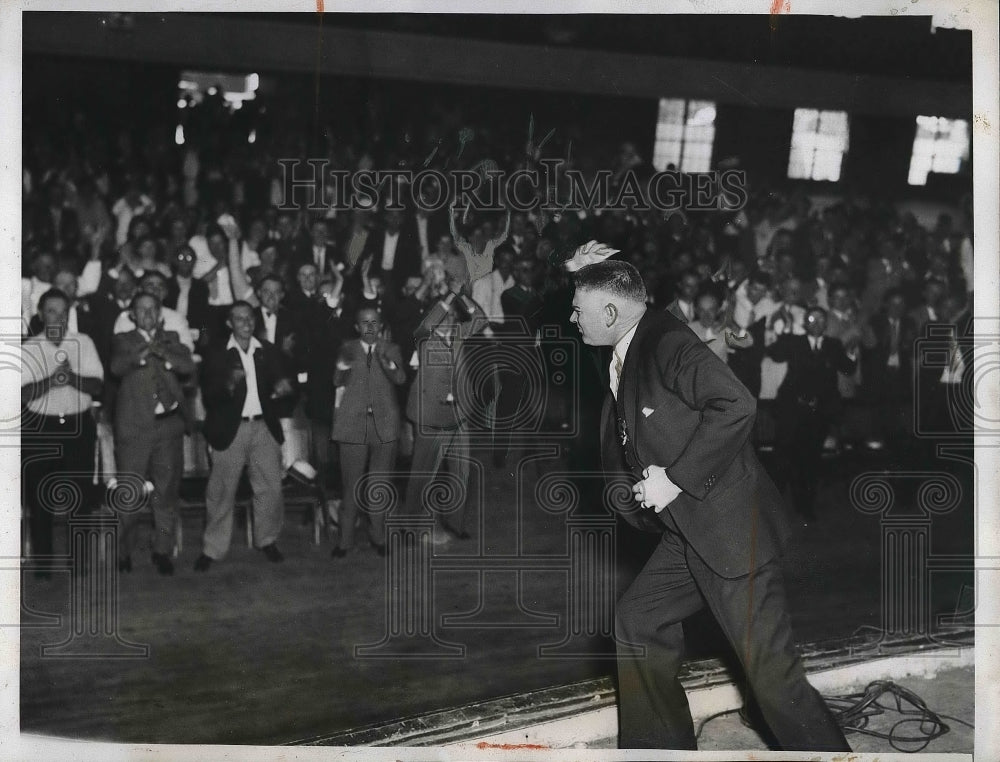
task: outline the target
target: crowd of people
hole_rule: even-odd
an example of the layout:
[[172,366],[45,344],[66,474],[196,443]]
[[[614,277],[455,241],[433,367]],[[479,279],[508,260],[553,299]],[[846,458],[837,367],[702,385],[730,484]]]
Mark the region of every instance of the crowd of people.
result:
[[[413,468],[401,510],[419,513],[429,480],[447,464],[472,497],[469,435],[490,432],[495,467],[508,466],[519,431],[580,431],[576,465],[590,468],[587,426],[573,426],[606,391],[606,362],[588,355],[570,321],[571,284],[562,262],[584,241],[601,240],[641,270],[653,309],[667,310],[690,327],[759,400],[771,400],[775,477],[805,521],[813,521],[821,454],[826,446],[894,447],[920,433],[962,428],[953,407],[957,386],[970,382],[970,355],[962,349],[973,307],[971,208],[960,223],[943,213],[931,229],[887,202],[851,196],[817,209],[802,190],[751,187],[745,208],[704,212],[583,209],[483,212],[459,204],[434,211],[338,207],[292,208],[266,148],[223,164],[195,146],[172,146],[154,133],[138,146],[126,130],[100,153],[72,147],[63,154],[42,136],[26,150],[22,252],[24,495],[32,554],[52,554],[52,475],[75,482],[83,507],[107,501],[122,509],[118,569],[131,572],[139,507],[149,504],[153,517],[153,564],[169,575],[182,474],[207,467],[206,527],[195,569],[204,572],[227,555],[238,485],[245,469],[252,489],[253,542],[270,562],[283,560],[276,543],[283,523],[282,480],[292,471],[343,497],[335,559],[356,550],[355,525],[363,517],[374,552],[385,554],[384,512],[364,510],[365,476]],[[392,147],[359,143],[331,150],[337,167],[416,166],[428,146]],[[626,142],[608,163],[617,178],[651,169],[634,144]],[[472,150],[458,138],[434,160],[474,167],[496,143]],[[551,382],[556,353],[575,341],[580,359],[568,385]],[[499,152],[501,171],[531,166],[543,152],[530,142],[524,155],[509,145]],[[862,431],[847,430],[844,405],[862,405],[873,413]],[[465,508],[443,523],[437,541],[466,536]],[[601,166],[600,155],[562,159],[562,166]],[[944,352],[920,352],[921,341],[934,334]],[[33,453],[33,443],[63,444],[56,455]],[[927,330],[950,325],[948,335]]]

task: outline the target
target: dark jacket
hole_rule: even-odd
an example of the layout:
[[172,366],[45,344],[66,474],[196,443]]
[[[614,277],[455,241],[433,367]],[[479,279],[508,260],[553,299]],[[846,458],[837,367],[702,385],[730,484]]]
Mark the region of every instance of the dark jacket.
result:
[[836,338],[824,336],[819,351],[812,350],[808,335],[783,334],[768,348],[767,353],[775,362],[786,362],[788,366],[787,373],[777,393],[776,402],[783,405],[804,405],[827,417],[835,416],[840,411],[841,399],[837,379],[837,373],[851,374],[856,366],[856,361],[848,357],[841,342]]
[[[232,370],[243,368],[237,349],[222,345],[209,350],[204,358],[202,388],[206,417],[203,430],[207,442],[215,450],[225,450],[232,443],[241,422],[243,406],[247,396],[247,385],[245,379],[240,380],[231,390],[229,384]],[[279,354],[273,345],[262,342],[262,346],[254,351],[254,359],[258,391],[264,420],[278,444],[283,443],[283,435],[272,396],[276,382],[285,376]]]
[[630,481],[642,479],[645,467],[665,467],[668,478],[684,491],[658,515],[629,499],[617,507],[629,522],[641,529],[662,531],[665,525],[677,530],[711,569],[725,578],[741,577],[780,554],[788,533],[782,497],[759,463],[750,440],[757,403],[729,369],[686,325],[669,313],[648,309],[638,326],[624,361],[617,402],[608,391],[603,410],[601,439],[605,472],[620,472],[623,465],[630,473]]

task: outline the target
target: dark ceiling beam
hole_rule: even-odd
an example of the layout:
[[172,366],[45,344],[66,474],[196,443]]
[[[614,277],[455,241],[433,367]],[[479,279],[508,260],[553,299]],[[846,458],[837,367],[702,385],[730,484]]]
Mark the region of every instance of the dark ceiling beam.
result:
[[877,76],[694,59],[634,55],[400,33],[337,28],[332,13],[314,28],[300,24],[199,14],[133,14],[130,28],[116,28],[107,22],[108,13],[24,13],[23,53],[100,58],[226,70],[315,73],[495,87],[646,98],[676,96],[771,108],[814,107],[877,115],[909,116],[919,114],[968,118],[971,113],[972,87],[949,82]]

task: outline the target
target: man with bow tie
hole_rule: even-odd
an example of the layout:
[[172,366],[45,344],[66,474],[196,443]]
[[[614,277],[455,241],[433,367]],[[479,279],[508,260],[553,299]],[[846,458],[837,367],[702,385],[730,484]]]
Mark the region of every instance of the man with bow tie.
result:
[[[610,392],[605,398],[601,437],[605,471],[632,479],[634,504],[613,506],[635,527],[663,535],[660,544],[616,606],[619,700],[619,745],[623,748],[694,749],[698,748],[687,698],[678,677],[684,653],[683,620],[707,605],[722,627],[741,663],[763,716],[783,750],[847,750],[851,749],[819,694],[808,683],[790,631],[779,559],[788,532],[780,496],[758,461],[750,437],[755,415],[755,400],[722,361],[672,313],[646,308],[647,292],[640,273],[629,263],[609,260],[578,267],[571,262],[566,267],[576,273],[571,319],[588,345],[612,347],[608,368]],[[582,253],[593,254],[594,241]]]
[[[183,472],[183,437],[185,432],[184,393],[180,379],[195,372],[195,364],[190,349],[181,343],[176,332],[163,330],[160,301],[152,294],[140,293],[133,298],[130,309],[134,330],[116,335],[110,369],[112,374],[121,380],[116,398],[115,429],[116,461],[120,475],[130,475],[153,484],[151,502],[154,530],[152,561],[161,575],[172,575],[174,570],[170,556],[174,546],[180,483]],[[132,568],[131,556],[136,546],[137,513],[130,510],[120,515],[119,571],[131,572]]]
[[284,560],[275,543],[282,527],[284,508],[282,490],[281,446],[283,435],[277,412],[280,400],[293,394],[293,386],[287,377],[277,349],[271,344],[255,337],[256,322],[254,308],[246,301],[237,301],[230,307],[227,322],[232,334],[227,344],[206,354],[202,390],[207,411],[203,434],[211,449],[212,466],[205,494],[207,518],[202,553],[195,563],[195,571],[207,571],[214,562],[222,559],[229,549],[236,492],[243,469],[247,468],[253,496],[252,501],[254,544],[272,563]]

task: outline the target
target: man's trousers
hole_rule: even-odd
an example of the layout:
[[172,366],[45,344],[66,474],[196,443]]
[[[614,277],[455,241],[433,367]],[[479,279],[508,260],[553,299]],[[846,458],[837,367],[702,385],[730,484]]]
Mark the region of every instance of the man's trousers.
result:
[[242,421],[233,442],[224,450],[212,450],[212,467],[206,490],[207,521],[203,542],[203,553],[214,560],[222,559],[228,551],[232,534],[233,512],[237,490],[244,467],[247,468],[253,495],[252,504],[255,547],[261,548],[276,542],[282,526],[284,510],[282,482],[281,448],[262,418],[254,421]]
[[[172,553],[175,542],[175,529],[180,486],[184,465],[184,419],[178,411],[171,415],[154,420],[152,428],[127,438],[120,436],[116,440],[118,477],[133,476],[141,482],[149,479],[155,487],[151,496],[151,506],[153,517],[153,551],[164,555]],[[139,518],[135,509],[120,513],[119,556],[125,558],[135,550]]]
[[[719,576],[707,566],[681,536],[668,530],[648,562],[616,606],[616,633],[618,645],[620,748],[697,749],[695,734],[685,691],[678,678],[684,652],[683,620],[707,605],[720,625],[740,661],[749,682],[749,688],[767,724],[784,750],[809,751],[851,751],[842,733],[819,694],[809,684],[794,645],[780,568],[773,560],[746,576],[731,580]],[[636,656],[630,644],[642,646],[645,653]]]

